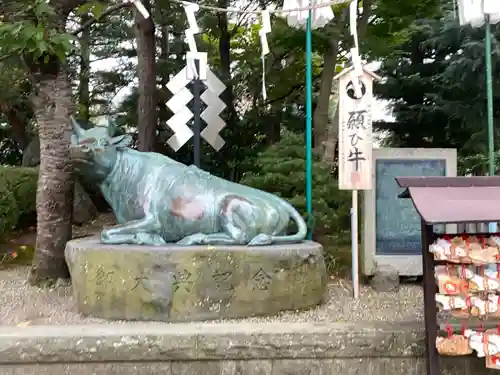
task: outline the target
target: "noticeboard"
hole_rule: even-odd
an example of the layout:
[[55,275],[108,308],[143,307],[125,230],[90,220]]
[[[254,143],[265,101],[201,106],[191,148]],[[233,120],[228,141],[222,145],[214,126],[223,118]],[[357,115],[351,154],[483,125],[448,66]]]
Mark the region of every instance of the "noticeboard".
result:
[[403,189],[398,186],[395,177],[412,176],[446,176],[446,160],[442,159],[416,160],[406,159],[398,160],[376,160],[375,165],[376,182],[375,205],[375,211],[376,255],[419,255],[421,250],[420,217],[410,200],[405,200],[397,198]]
[[[363,275],[373,275],[377,267],[390,266],[398,270],[399,274],[403,276],[420,276],[422,272],[422,264],[420,250],[420,221],[418,214],[409,200],[398,199],[398,195],[401,190],[394,177],[409,176],[456,176],[457,160],[457,154],[455,149],[386,148],[373,149],[373,190],[363,191]],[[435,228],[439,232],[444,231],[444,226]]]

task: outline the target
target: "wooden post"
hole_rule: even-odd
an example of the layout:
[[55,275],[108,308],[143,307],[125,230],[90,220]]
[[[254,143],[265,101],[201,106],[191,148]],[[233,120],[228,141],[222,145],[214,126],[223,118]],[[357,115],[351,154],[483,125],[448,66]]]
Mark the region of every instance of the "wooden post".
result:
[[434,266],[434,259],[433,255],[429,250],[429,246],[433,241],[434,234],[432,225],[429,225],[422,219],[421,224],[422,263],[423,267],[424,308],[425,330],[425,336],[427,365],[427,375],[441,375],[439,360],[439,355],[436,346],[437,332],[439,328],[437,322],[437,307],[435,299],[435,295],[437,291]]
[[354,299],[359,299],[360,295],[359,270],[359,241],[358,230],[359,226],[358,221],[358,191],[353,189],[352,194],[351,223],[352,243],[352,273],[353,293]]

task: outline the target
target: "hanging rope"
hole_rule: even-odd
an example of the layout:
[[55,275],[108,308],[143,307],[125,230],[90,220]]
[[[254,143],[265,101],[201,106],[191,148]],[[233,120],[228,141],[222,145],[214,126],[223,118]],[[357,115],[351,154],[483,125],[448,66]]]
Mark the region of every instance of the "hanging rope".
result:
[[[262,14],[263,10],[246,10],[234,8],[223,8],[204,5],[198,4],[191,2],[180,0],[171,0],[174,2],[183,5],[188,5],[193,4],[197,6],[201,9],[211,10],[213,11],[231,13],[251,14],[255,14],[259,15]],[[318,4],[311,6],[292,9],[283,10],[279,9],[271,10],[266,10],[270,13],[275,14],[280,14],[298,12],[306,11],[311,10],[347,3],[348,3],[352,0],[334,0],[327,3]]]
[[[178,3],[184,7],[191,29],[195,26],[196,22],[194,12],[200,9],[204,9],[217,12],[247,14],[261,15],[261,28],[259,31],[259,35],[262,48],[261,54],[262,72],[262,96],[265,101],[267,98],[265,64],[266,55],[270,52],[267,40],[267,34],[271,32],[271,28],[270,13],[283,15],[308,11],[312,10],[313,12],[316,10],[350,2],[357,4],[357,0],[334,0],[325,3],[321,2],[317,3],[313,2],[310,6],[305,7],[269,10],[269,9],[250,10],[233,8],[223,8],[204,5],[182,0],[172,0],[174,3]],[[193,46],[195,49],[194,38],[188,29],[186,33],[190,47],[190,53],[193,53]],[[331,17],[323,15],[322,21],[325,25],[327,20],[334,17],[333,13],[330,8]],[[138,0],[124,0],[125,2],[132,3],[137,6]],[[357,48],[357,36],[355,36],[355,42]],[[199,31],[196,25],[195,29]]]

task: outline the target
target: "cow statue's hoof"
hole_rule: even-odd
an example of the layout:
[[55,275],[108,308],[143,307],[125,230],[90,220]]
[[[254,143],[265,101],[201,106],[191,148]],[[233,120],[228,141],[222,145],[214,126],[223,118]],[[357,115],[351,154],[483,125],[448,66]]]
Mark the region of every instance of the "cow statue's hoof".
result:
[[103,230],[100,237],[102,243],[107,244],[125,244],[142,245],[157,246],[166,245],[166,241],[158,234],[153,234],[145,232],[141,232],[133,234],[124,234],[116,233],[116,229],[112,228]]
[[183,246],[201,245],[205,244],[207,236],[205,234],[201,233],[198,233],[191,235],[184,238],[180,240],[175,244]]
[[166,241],[159,235],[157,234],[153,234],[141,232],[134,235],[134,239],[133,243],[139,245],[145,245],[156,246],[165,245]]
[[256,236],[249,242],[248,246],[257,246],[268,245],[272,244],[273,241],[271,236],[266,234],[260,234]]
[[113,240],[113,236],[111,232],[112,228],[108,229],[105,229],[101,231],[100,236],[101,242],[105,244],[114,244]]

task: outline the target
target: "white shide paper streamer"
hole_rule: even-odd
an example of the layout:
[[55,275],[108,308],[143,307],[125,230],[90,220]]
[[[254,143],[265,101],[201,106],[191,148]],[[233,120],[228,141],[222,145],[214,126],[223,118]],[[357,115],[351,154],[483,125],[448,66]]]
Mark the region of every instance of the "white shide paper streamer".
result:
[[[189,79],[198,79],[207,80],[207,53],[202,52],[198,52],[195,38],[195,34],[200,33],[200,29],[198,26],[195,13],[199,11],[199,7],[197,4],[189,3],[184,3],[183,5],[188,23],[188,27],[185,31],[186,38],[189,49],[189,51],[186,55],[187,67],[187,74]],[[199,64],[199,73],[196,67],[195,60],[198,60]]]
[[481,27],[485,22],[485,15],[489,15],[491,25],[500,22],[500,0],[458,0],[459,16],[460,25],[465,25],[469,24],[473,27]]
[[311,28],[315,29],[323,27],[335,18],[331,6],[325,6],[321,7],[321,5],[331,3],[327,0],[284,0],[282,11],[284,11],[283,15],[287,20],[288,26],[305,28],[308,18],[309,10],[294,11],[290,12],[290,10],[300,8],[307,8],[313,6],[320,6],[313,9],[312,10]]
[[259,35],[262,49],[261,53],[262,69],[262,95],[264,100],[268,99],[267,98],[266,81],[265,82],[266,77],[265,66],[265,56],[270,52],[267,38],[267,34],[271,32],[271,27],[270,14],[268,10],[264,9],[261,14],[262,19],[261,22],[261,27],[259,31]]

